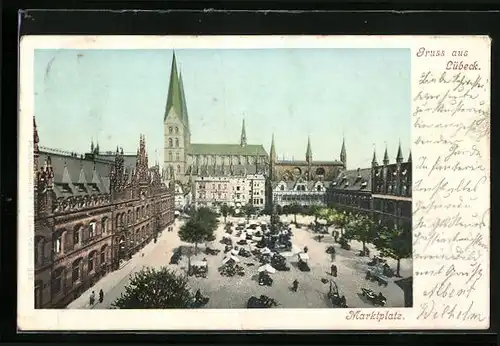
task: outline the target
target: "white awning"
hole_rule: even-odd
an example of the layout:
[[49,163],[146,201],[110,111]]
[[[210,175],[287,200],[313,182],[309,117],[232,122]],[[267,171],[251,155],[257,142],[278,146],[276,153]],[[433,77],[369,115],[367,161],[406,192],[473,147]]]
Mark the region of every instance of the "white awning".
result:
[[306,253],[299,253],[299,259],[303,260],[307,260],[309,259],[309,255]]
[[264,254],[270,254],[271,252],[271,250],[269,248],[265,247],[261,249],[261,253]]
[[274,269],[270,264],[265,264],[258,268],[258,272],[262,272],[264,271],[270,273],[275,273],[276,271],[275,267]]

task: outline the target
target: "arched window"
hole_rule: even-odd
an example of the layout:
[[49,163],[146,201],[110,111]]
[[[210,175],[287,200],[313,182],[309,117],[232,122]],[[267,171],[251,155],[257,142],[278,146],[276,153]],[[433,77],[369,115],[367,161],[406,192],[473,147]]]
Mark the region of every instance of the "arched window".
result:
[[168,145],[169,147],[173,147],[173,142],[172,138],[168,138]]
[[80,268],[81,258],[79,258],[73,262],[72,265],[72,281],[73,283],[77,282],[80,278]]
[[179,132],[179,128],[177,127],[175,127],[175,134],[178,134]]
[[101,265],[106,262],[106,254],[107,246],[106,244],[101,247],[100,256],[100,261]]
[[169,130],[169,134],[172,134],[173,130],[173,129],[170,125]]
[[73,241],[74,245],[78,244],[80,241],[80,235],[81,225],[76,225],[78,226],[75,226],[73,234]]
[[175,138],[175,147],[179,147],[179,139],[177,138]]
[[168,152],[168,161],[172,161],[172,152]]
[[176,154],[176,161],[180,161],[180,154],[178,151]]
[[120,215],[118,215],[120,214],[116,215],[115,227],[118,228],[119,226]]
[[61,292],[63,285],[63,280],[64,274],[63,276],[64,271],[64,267],[59,267],[53,271],[52,277],[52,281],[51,286],[53,293],[57,293]]
[[65,230],[63,229],[59,229],[61,230],[56,230],[56,231],[53,235],[53,250],[55,254],[58,254],[62,252],[62,237],[63,233]]
[[321,186],[319,185],[317,185],[317,191],[320,192],[321,190]]
[[106,227],[107,218],[102,218],[101,223],[101,234],[105,234],[107,230]]
[[95,265],[96,255],[95,257],[96,251],[93,251],[89,254],[88,259],[88,272],[90,273],[95,269]]
[[181,169],[180,165],[177,165],[177,172],[180,173],[181,173]]

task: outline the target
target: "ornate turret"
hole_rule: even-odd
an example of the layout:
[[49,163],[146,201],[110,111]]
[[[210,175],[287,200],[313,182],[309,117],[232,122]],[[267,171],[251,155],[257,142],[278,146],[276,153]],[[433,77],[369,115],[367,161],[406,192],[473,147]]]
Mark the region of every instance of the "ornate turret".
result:
[[406,161],[411,162],[412,162],[412,158],[411,151],[409,153],[408,160]]
[[310,138],[308,135],[308,140],[306,152],[306,160],[309,164],[312,163],[312,152],[310,140]]
[[386,146],[384,156],[383,163],[384,165],[388,165],[389,163],[389,157],[387,149],[387,144]]
[[340,160],[344,165],[344,170],[346,167],[346,151],[345,142],[345,138],[343,138],[342,147],[341,146]]
[[240,145],[243,147],[247,145],[247,141],[245,125],[245,119],[243,119],[242,124],[241,136],[240,141]]
[[401,147],[401,143],[399,142],[397,154],[396,158],[396,162],[399,164],[401,164],[404,160],[402,153]]

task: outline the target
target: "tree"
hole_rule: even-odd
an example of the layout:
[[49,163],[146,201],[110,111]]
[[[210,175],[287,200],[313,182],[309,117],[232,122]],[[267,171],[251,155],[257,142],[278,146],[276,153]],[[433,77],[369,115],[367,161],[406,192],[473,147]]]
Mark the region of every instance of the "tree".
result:
[[378,236],[375,240],[375,245],[380,252],[381,256],[385,257],[389,257],[397,260],[396,276],[400,277],[400,259],[409,258],[412,254],[412,241],[411,226],[401,226],[395,225],[392,227],[388,227],[382,226],[379,230]]
[[199,243],[215,240],[214,232],[217,229],[218,223],[217,215],[208,208],[199,208],[186,223],[182,225],[178,233],[181,240],[187,242],[195,244],[195,255],[197,252],[197,247]]
[[123,309],[158,309],[181,308],[190,308],[193,300],[193,296],[188,286],[188,280],[186,276],[179,275],[166,267],[163,267],[158,270],[151,268],[144,269],[134,275],[130,282],[125,288],[125,292],[111,304],[112,308]]
[[344,229],[349,222],[349,218],[347,214],[343,212],[332,211],[328,218],[329,218],[328,222],[329,221],[336,225],[336,226],[340,228],[341,232],[340,232],[343,237]]
[[349,239],[354,239],[362,242],[363,246],[363,252],[367,251],[366,250],[366,243],[373,242],[376,236],[375,225],[371,219],[365,216],[360,216],[357,218],[351,219],[351,221],[347,224],[345,228],[344,237],[347,237]]
[[247,220],[249,220],[251,215],[252,215],[256,213],[256,209],[251,203],[247,203],[243,208],[244,214],[247,216]]
[[296,220],[297,214],[299,214],[300,213],[302,208],[301,207],[299,204],[295,203],[294,203],[289,206],[290,214],[291,212],[294,216],[294,222],[296,226],[297,224],[297,218]]
[[282,206],[280,205],[276,205],[275,208],[276,214],[280,215],[284,214],[284,211]]
[[232,214],[232,208],[227,205],[228,204],[223,204],[220,209],[222,216],[223,214],[224,219],[224,223],[227,224],[227,216]]

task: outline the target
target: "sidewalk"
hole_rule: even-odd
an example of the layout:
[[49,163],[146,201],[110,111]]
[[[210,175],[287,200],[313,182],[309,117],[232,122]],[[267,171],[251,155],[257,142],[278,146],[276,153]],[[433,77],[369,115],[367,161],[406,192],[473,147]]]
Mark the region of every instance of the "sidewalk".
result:
[[[109,273],[91,287],[75,300],[70,303],[66,308],[69,309],[95,309],[107,307],[113,302],[108,300],[114,300],[115,296],[107,294],[117,286],[123,283],[123,281],[128,281],[130,276],[137,267],[144,265],[146,257],[151,253],[159,246],[166,241],[167,237],[172,234],[165,229],[159,237],[156,244],[155,244],[153,239],[140,251],[133,255],[131,259],[123,263],[118,270]],[[90,306],[90,296],[93,290],[96,298],[96,303],[92,306]],[[104,298],[103,303],[99,303],[98,298],[100,289],[104,290]],[[174,232],[176,232],[177,226],[177,222],[174,225]]]

